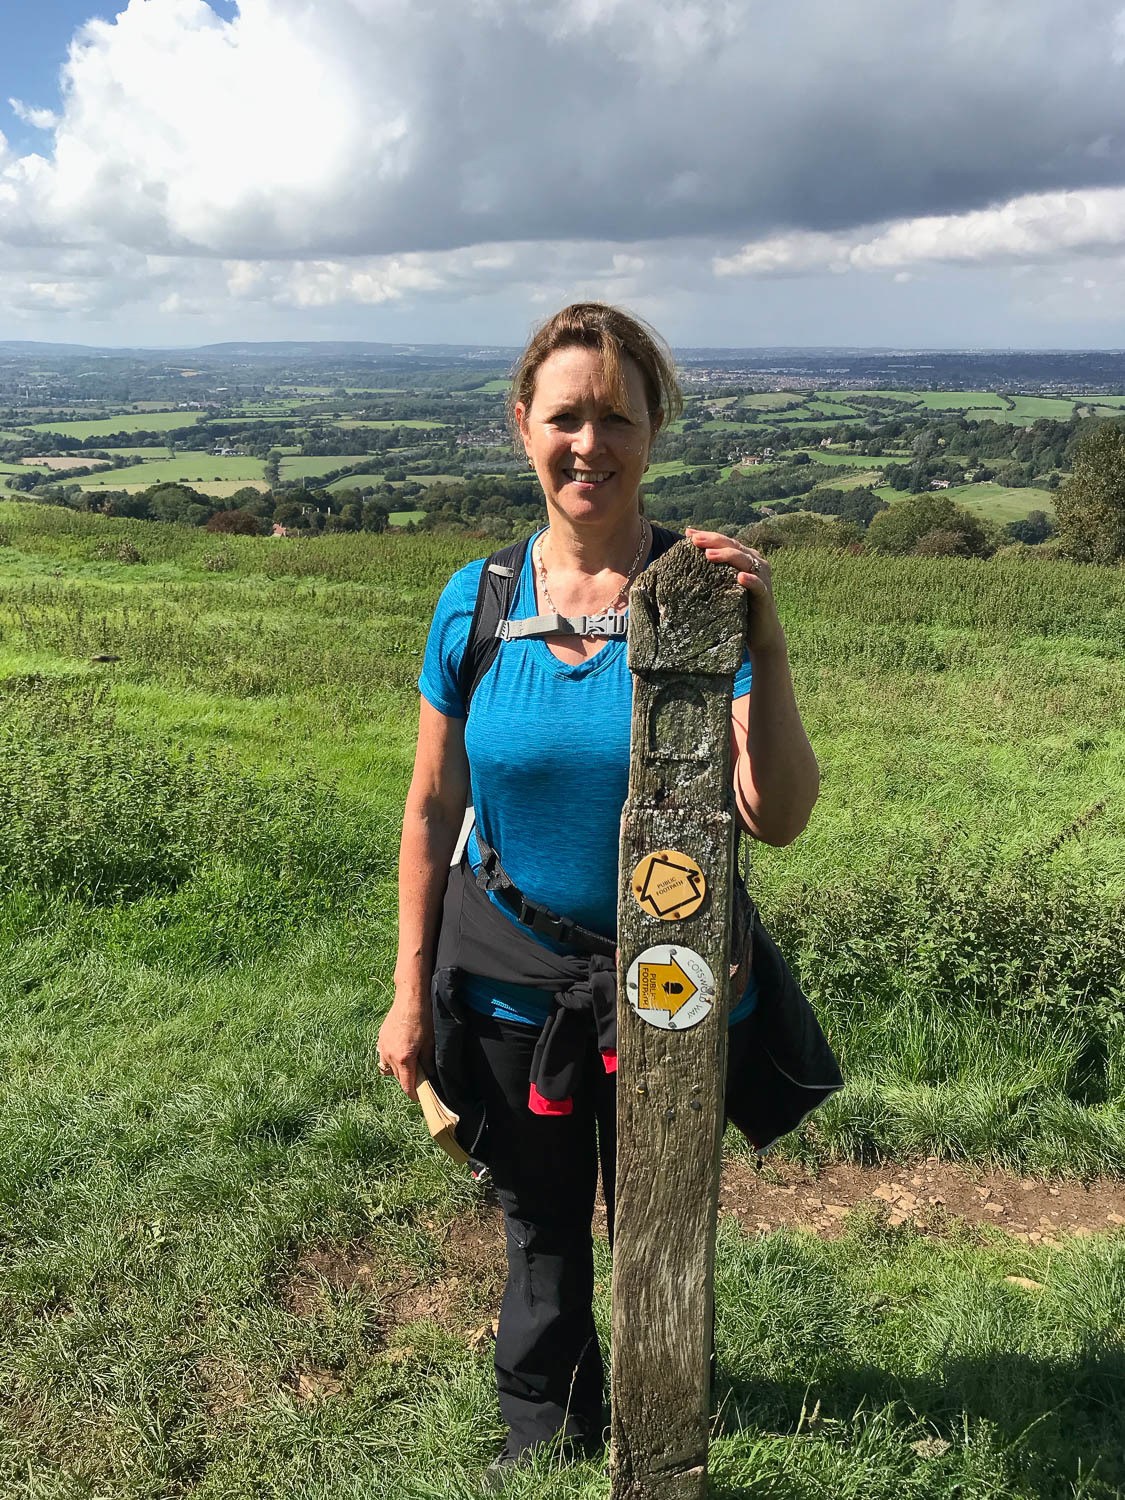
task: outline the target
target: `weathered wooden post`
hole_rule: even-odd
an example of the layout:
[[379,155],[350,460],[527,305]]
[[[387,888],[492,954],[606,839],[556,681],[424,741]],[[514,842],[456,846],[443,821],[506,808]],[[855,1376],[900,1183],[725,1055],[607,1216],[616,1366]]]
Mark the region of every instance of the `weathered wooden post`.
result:
[[747,602],[731,571],[709,564],[693,546],[680,542],[647,570],[632,591],[627,655],[634,681],[630,782],[620,841],[617,1204],[613,1280],[612,1425],[612,1500],[694,1500],[705,1493],[712,1345],[713,1273],[726,1058],[734,830],[730,750],[730,711],[733,677],[743,656]]

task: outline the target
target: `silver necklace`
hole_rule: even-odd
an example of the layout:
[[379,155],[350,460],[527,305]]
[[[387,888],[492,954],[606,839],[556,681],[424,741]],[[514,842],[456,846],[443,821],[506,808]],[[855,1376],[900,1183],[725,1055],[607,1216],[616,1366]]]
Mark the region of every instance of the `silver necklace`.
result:
[[[646,539],[648,535],[648,522],[642,516],[639,542],[635,553],[629,565],[625,581],[612,598],[602,609],[592,614],[599,615],[617,612],[619,606],[623,609],[627,608],[629,590],[639,571],[642,560],[646,553]],[[546,566],[543,559],[543,542],[547,532],[543,532],[537,540],[534,553],[534,561],[543,598],[550,611],[556,614],[561,614],[550,593]]]

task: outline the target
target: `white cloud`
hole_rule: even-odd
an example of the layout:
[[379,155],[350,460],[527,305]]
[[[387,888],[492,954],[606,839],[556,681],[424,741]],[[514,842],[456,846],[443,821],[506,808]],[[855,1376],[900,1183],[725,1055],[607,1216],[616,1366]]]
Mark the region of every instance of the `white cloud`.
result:
[[1122,0],[945,0],[864,0],[861,10],[824,0],[540,0],[244,0],[222,14],[204,0],[123,0],[120,15],[87,23],[73,39],[57,113],[11,101],[20,119],[47,133],[41,152],[15,154],[0,135],[0,296],[14,318],[71,312],[107,319],[114,309],[150,307],[175,320],[293,315],[326,320],[333,309],[389,314],[429,304],[451,309],[477,298],[505,299],[520,315],[579,294],[623,299],[654,316],[694,295],[739,296],[738,277],[815,277],[865,270],[898,282],[900,303],[920,267],[1053,262],[1125,249],[1125,126],[1120,107],[1125,46]]
[[25,158],[5,166],[0,234],[122,242],[143,250],[258,258],[410,253],[516,239],[639,240],[701,233],[763,235],[791,230],[831,232],[846,224],[970,209],[1020,194],[1125,182],[1125,139],[1118,105],[1122,76],[1113,56],[1120,6],[1107,0],[1074,0],[1079,17],[1050,0],[949,0],[864,0],[865,24],[834,0],[807,0],[792,9],[757,0],[345,0],[243,0],[230,20],[202,0],[131,0],[114,21],[90,20],[75,37],[63,75],[64,97],[46,167]]
[[10,98],[8,102],[10,107],[17,118],[37,129],[46,130],[54,129],[59,123],[59,116],[49,109],[32,107],[15,98]]
[[792,233],[750,242],[735,254],[715,257],[714,268],[719,277],[816,274],[827,270],[891,271],[923,263],[978,264],[1005,262],[1041,263],[1078,253],[1112,253],[1125,248],[1125,189],[1103,189],[1080,192],[1026,195],[993,208],[956,215],[923,216],[869,228],[853,234]]

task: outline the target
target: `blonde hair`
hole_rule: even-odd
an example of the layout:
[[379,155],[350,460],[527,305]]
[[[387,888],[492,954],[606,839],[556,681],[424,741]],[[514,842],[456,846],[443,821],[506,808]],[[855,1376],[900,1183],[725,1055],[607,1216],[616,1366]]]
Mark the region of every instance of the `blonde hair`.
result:
[[508,400],[508,420],[513,437],[519,446],[519,431],[516,416],[517,403],[526,409],[532,404],[539,369],[549,356],[561,349],[575,346],[596,349],[601,353],[605,380],[614,401],[627,411],[629,404],[622,359],[629,358],[638,366],[644,384],[647,412],[651,422],[662,425],[673,420],[682,411],[683,401],[670,348],[646,322],[611,305],[597,301],[569,304],[536,328],[514,369]]

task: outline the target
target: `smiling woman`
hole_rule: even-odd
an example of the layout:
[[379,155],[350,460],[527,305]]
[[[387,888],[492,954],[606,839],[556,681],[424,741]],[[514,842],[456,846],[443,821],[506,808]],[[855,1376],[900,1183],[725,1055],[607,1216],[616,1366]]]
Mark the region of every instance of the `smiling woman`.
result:
[[[494,1356],[500,1403],[508,1434],[499,1464],[514,1463],[558,1433],[595,1446],[602,1433],[602,1361],[591,1309],[593,1278],[591,1222],[599,1164],[612,1229],[615,1142],[614,1049],[595,1025],[596,991],[610,1020],[618,890],[618,832],[629,776],[632,683],[624,650],[630,588],[647,561],[680,540],[646,521],[639,492],[653,439],[681,404],[669,352],[638,319],[599,303],[564,308],[537,332],[514,372],[510,409],[513,431],[543,487],[548,523],[534,539],[455,573],[439,599],[423,662],[418,743],[400,853],[400,937],[393,1004],[379,1035],[380,1069],[414,1096],[420,1063],[434,1055],[439,1083],[461,1118],[462,1144],[490,1167],[506,1219],[509,1273]],[[751,598],[751,650],[735,681],[732,726],[735,804],[749,834],[785,844],[804,828],[817,794],[817,768],[797,712],[766,560],[726,536],[699,532],[688,537],[711,564],[730,569]],[[512,588],[489,661],[475,675],[478,610],[497,568]],[[572,1015],[567,1099],[560,1101],[544,1059],[559,1016]],[[731,1056],[747,1056],[758,993],[750,975],[731,1009]],[[476,811],[462,863],[449,870],[468,800]]]

